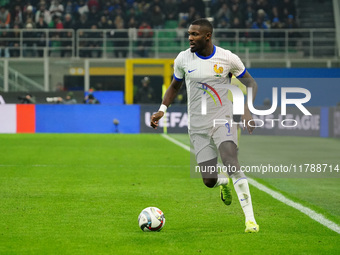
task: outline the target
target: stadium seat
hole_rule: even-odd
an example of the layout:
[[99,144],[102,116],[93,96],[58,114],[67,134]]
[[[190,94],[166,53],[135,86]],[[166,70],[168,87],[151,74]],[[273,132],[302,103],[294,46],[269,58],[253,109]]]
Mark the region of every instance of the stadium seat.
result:
[[166,29],[170,29],[177,28],[178,26],[178,21],[173,20],[169,20],[165,22],[165,24],[164,28]]

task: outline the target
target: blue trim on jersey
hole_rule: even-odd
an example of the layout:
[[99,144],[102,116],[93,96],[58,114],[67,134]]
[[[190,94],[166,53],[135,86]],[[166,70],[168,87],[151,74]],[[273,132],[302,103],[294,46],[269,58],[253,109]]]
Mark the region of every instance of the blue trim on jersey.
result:
[[177,81],[182,81],[183,79],[184,78],[180,79],[182,78],[178,78],[174,75],[176,74],[173,74],[174,79]]
[[200,55],[196,52],[195,51],[196,56],[202,59],[209,59],[214,56],[214,55],[216,51],[216,47],[217,46],[213,45],[214,49],[213,47],[213,51],[211,55],[204,57],[206,56],[202,56]]
[[246,72],[247,71],[246,67],[243,72],[238,76],[235,78],[242,78]]

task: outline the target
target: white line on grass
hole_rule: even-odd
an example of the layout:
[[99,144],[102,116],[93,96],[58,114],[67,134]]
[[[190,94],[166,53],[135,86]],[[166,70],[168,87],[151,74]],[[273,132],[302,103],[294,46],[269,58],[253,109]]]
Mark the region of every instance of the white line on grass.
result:
[[163,137],[177,145],[190,152],[190,147],[176,140],[165,134],[162,134]]
[[[339,234],[340,234],[340,226],[333,222],[325,218],[322,214],[318,213],[311,209],[287,198],[281,194],[259,183],[253,179],[248,177],[247,178],[249,183],[260,190],[268,194],[277,200],[281,202],[298,210],[317,222],[334,231]],[[190,147],[181,143],[165,134],[162,134],[163,137],[190,152]]]

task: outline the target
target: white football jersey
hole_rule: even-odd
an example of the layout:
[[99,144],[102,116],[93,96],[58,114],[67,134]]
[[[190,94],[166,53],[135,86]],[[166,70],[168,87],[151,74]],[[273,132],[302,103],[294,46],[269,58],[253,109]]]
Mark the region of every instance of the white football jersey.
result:
[[242,77],[246,70],[244,65],[238,56],[229,51],[214,45],[214,49],[211,55],[206,57],[200,56],[197,52],[193,53],[188,49],[179,53],[174,63],[174,79],[179,80],[185,79],[188,98],[188,114],[189,118],[188,125],[189,130],[193,130],[197,131],[213,128],[213,119],[228,119],[232,118],[232,102],[227,98],[228,90],[225,85],[230,84],[229,72],[238,78]]

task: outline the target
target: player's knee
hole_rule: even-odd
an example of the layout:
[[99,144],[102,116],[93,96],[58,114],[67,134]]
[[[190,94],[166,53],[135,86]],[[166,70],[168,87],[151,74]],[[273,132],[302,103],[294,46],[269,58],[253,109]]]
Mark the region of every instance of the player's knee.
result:
[[216,185],[217,179],[217,178],[204,178],[203,181],[206,187],[207,186],[208,188],[212,188]]

